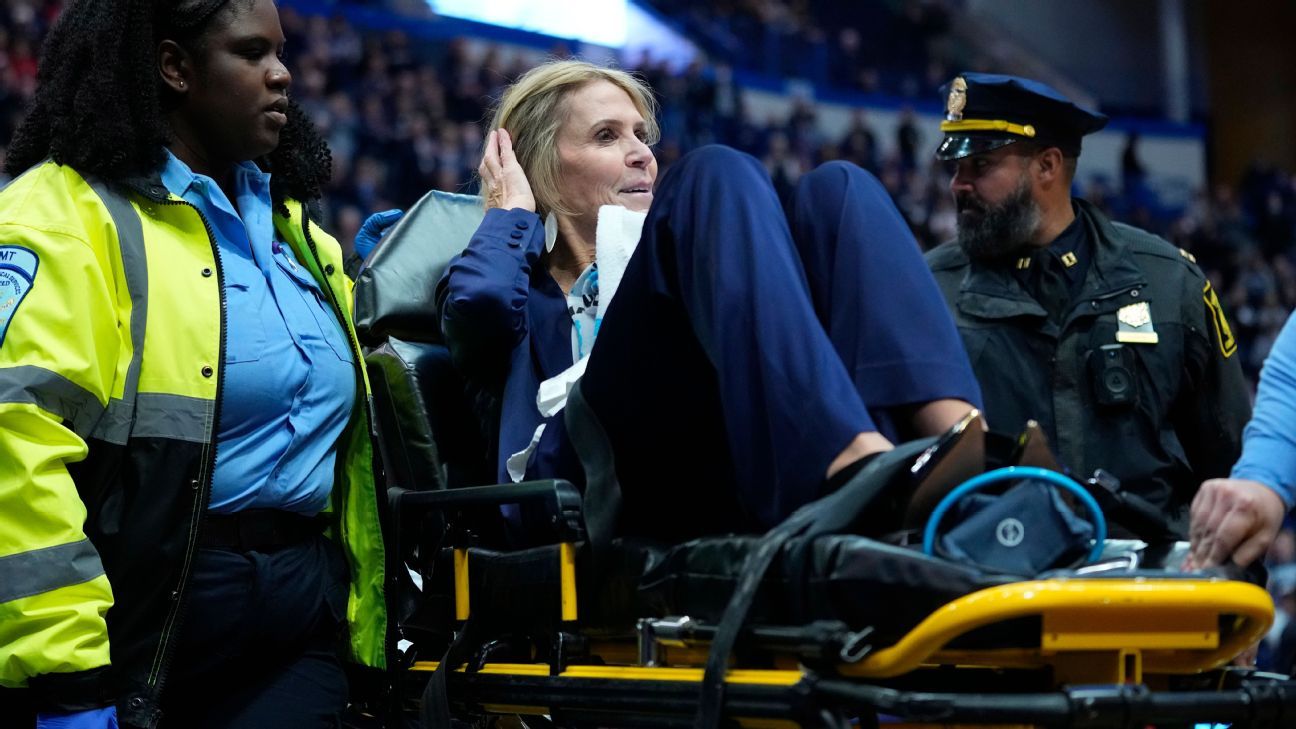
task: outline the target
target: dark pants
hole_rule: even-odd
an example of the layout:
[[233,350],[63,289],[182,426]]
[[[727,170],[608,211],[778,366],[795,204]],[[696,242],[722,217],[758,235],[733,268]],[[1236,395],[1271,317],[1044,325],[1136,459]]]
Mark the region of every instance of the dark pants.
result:
[[338,727],[347,700],[347,683],[339,658],[344,633],[349,572],[339,546],[321,536],[268,553],[238,552],[231,549],[201,549],[196,557],[177,649],[163,693],[163,728],[295,728]]
[[846,164],[827,165],[802,179],[788,219],[762,166],[751,157],[717,145],[687,154],[664,175],[620,288],[605,317],[580,388],[611,440],[623,493],[625,518],[619,531],[679,539],[728,531],[763,531],[819,495],[827,466],[860,432],[877,431],[896,438],[896,408],[947,397],[979,402],[979,392],[957,333],[913,237],[878,181],[862,169]]

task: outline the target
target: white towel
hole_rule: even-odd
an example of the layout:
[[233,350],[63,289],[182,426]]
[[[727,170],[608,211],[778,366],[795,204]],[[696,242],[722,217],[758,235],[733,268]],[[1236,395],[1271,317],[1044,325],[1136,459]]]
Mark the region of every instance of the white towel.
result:
[[569,393],[584,372],[588,361],[588,356],[582,358],[561,373],[541,383],[537,395],[537,406],[542,416],[547,418],[562,410]]
[[621,206],[606,205],[599,208],[596,232],[596,260],[598,264],[599,286],[599,319],[605,313],[622,279],[630,258],[638,244],[647,213],[631,211]]

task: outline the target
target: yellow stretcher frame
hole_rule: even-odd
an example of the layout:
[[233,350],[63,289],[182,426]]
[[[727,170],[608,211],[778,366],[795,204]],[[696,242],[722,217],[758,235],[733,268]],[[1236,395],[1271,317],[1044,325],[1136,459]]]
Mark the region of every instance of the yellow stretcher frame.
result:
[[[769,669],[732,664],[724,681],[736,695],[729,717],[747,729],[789,729],[798,725],[792,716],[805,695],[825,691],[856,706],[884,707],[886,687],[895,680],[920,689],[931,678],[938,703],[949,701],[948,667],[969,670],[968,676],[1023,669],[1053,688],[1054,694],[1002,695],[1011,707],[1012,722],[973,723],[978,726],[1014,727],[1037,716],[1038,697],[1044,696],[1054,712],[1061,695],[1096,685],[1136,690],[1131,706],[1139,703],[1137,691],[1174,686],[1169,677],[1218,670],[1263,636],[1273,621],[1273,602],[1264,589],[1251,584],[1203,576],[1145,573],[1137,576],[1058,576],[986,588],[955,599],[931,613],[893,644],[864,654],[860,660],[825,668],[801,666],[794,652],[771,648],[762,653]],[[470,672],[462,665],[453,670],[461,700],[472,710],[498,715],[584,712],[583,716],[617,716],[620,707],[650,697],[670,696],[668,704],[649,703],[677,722],[702,687],[709,644],[706,640],[645,634],[634,638],[589,641],[578,662],[488,663]],[[560,539],[555,556],[559,582],[556,598],[563,633],[581,633],[577,612],[576,543]],[[469,593],[472,548],[456,547],[453,556],[454,610],[457,621],[470,620],[473,611]],[[985,644],[984,629],[1011,622],[1012,648],[960,648],[959,639],[977,633],[977,643]],[[438,662],[420,661],[409,667],[414,675],[436,671]],[[957,722],[900,724],[894,728],[972,726]],[[1198,704],[1191,696],[1169,690],[1168,701],[1186,700],[1194,713]],[[959,700],[964,707],[998,696],[996,692]],[[1225,696],[1227,706],[1249,705],[1250,697]],[[1038,624],[1037,640],[1025,631]]]
[[[1141,683],[1143,672],[1162,674],[1192,674],[1222,667],[1265,634],[1273,620],[1273,603],[1265,589],[1246,583],[1221,580],[1137,577],[1133,578],[1060,578],[1022,582],[980,590],[942,606],[893,645],[866,656],[860,663],[838,666],[840,674],[853,677],[888,678],[907,673],[925,664],[973,665],[1000,668],[1058,667],[1073,682]],[[1039,648],[941,652],[952,640],[973,630],[1003,620],[1039,616],[1042,624]],[[1229,629],[1220,635],[1225,620]]]
[[[1247,583],[1209,579],[1138,577],[1130,578],[1058,578],[1028,581],[980,590],[957,599],[934,612],[893,645],[873,652],[857,663],[837,665],[838,675],[863,679],[890,679],[930,665],[955,665],[982,668],[1053,668],[1058,683],[1141,683],[1145,674],[1192,674],[1220,668],[1265,634],[1273,620],[1273,602],[1264,589]],[[1042,620],[1039,647],[983,650],[943,650],[958,637],[995,623],[1036,615]],[[674,666],[572,665],[556,675],[563,678],[701,682],[703,668]],[[726,682],[738,684],[793,685],[804,676],[800,669],[771,670],[734,668],[727,673]],[[479,671],[486,674],[551,675],[549,664],[489,664]],[[437,662],[416,662],[413,671],[434,671]]]

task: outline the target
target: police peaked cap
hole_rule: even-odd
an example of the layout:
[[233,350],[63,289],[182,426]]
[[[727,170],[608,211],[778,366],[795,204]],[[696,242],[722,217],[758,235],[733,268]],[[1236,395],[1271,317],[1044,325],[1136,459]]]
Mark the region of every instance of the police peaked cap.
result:
[[946,104],[946,115],[940,126],[945,136],[936,153],[938,160],[954,160],[985,152],[1023,140],[1060,148],[1066,156],[1079,156],[1082,136],[1101,130],[1109,121],[1105,115],[1075,104],[1053,88],[1041,82],[1014,76],[964,72],[940,89]]

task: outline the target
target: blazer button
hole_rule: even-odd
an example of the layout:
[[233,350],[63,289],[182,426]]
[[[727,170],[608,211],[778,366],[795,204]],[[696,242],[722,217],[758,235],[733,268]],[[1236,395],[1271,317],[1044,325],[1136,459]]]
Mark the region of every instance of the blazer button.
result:
[[214,369],[210,366],[203,366],[201,370],[202,377],[209,378],[214,374]]
[[523,232],[516,230],[511,232],[510,237],[516,240],[520,240],[523,236]]
[[520,221],[516,223],[516,227],[520,230],[524,230],[528,229],[529,225],[526,221]]

